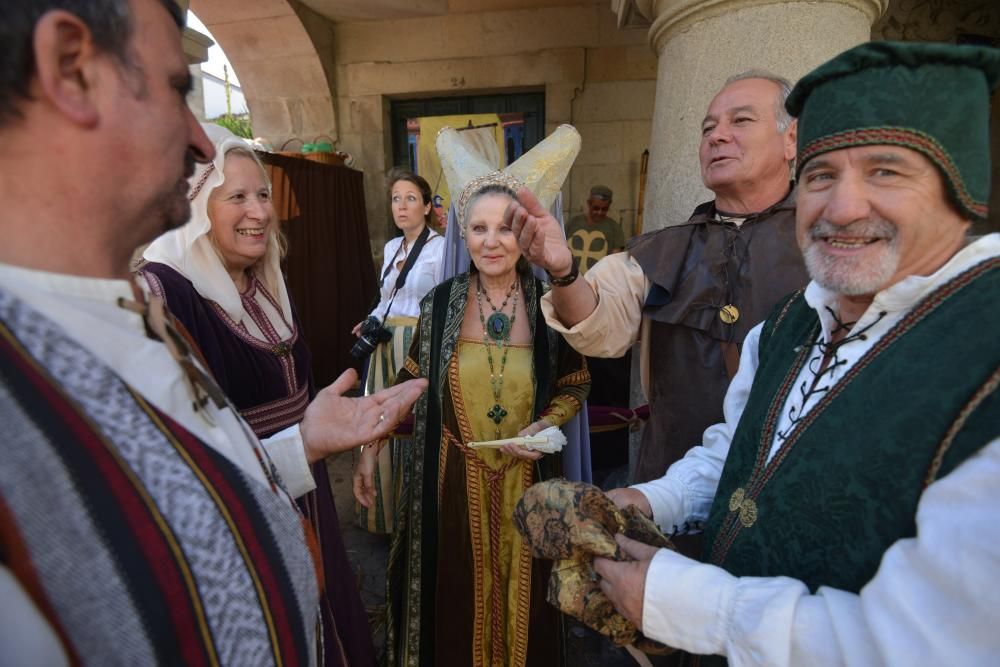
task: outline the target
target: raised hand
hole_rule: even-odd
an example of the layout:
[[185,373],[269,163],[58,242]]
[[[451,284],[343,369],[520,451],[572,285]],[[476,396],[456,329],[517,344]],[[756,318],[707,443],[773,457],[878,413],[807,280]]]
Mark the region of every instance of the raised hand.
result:
[[505,221],[513,231],[523,254],[530,262],[544,269],[554,276],[560,277],[569,273],[572,266],[572,254],[567,244],[562,228],[558,222],[527,188],[521,188],[517,194],[517,198],[508,207],[505,213]]

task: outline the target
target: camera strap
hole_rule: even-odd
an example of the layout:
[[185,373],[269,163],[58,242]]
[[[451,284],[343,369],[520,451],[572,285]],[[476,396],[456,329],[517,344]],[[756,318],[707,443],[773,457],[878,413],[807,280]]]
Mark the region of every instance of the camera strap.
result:
[[[429,237],[431,230],[429,226],[426,225],[414,243],[413,247],[407,257],[394,286],[394,291],[397,292],[404,286],[408,274],[415,263],[421,251]],[[388,270],[383,276],[383,282],[388,274]],[[391,270],[392,264],[387,269]]]
[[[431,231],[430,227],[426,225],[416,240],[401,269],[396,281],[384,316],[382,319],[383,325],[391,308],[392,303],[396,295],[404,285],[408,274],[412,268],[430,235]],[[395,261],[395,257],[393,257],[382,276],[379,285],[379,292],[380,292],[386,278],[393,268]]]

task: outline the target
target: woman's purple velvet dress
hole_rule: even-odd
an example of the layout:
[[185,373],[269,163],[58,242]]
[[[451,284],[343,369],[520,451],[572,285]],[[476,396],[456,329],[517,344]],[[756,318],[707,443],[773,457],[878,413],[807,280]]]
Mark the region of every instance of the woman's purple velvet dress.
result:
[[[216,304],[201,297],[187,278],[168,266],[149,262],[142,269],[154,293],[163,293],[169,310],[186,328],[198,346],[216,380],[259,437],[264,438],[300,421],[315,392],[310,371],[310,354],[296,317],[287,324],[293,333],[288,342],[280,342],[262,313],[254,319],[268,337],[274,337],[275,343],[265,343],[250,336]],[[373,644],[369,624],[343,544],[333,497],[324,461],[313,465],[316,490],[299,499],[299,504],[313,523],[322,556],[326,591],[321,598],[323,625],[323,664],[327,667],[368,667],[375,664]],[[256,305],[244,300],[249,312]],[[258,282],[248,289],[263,289]]]

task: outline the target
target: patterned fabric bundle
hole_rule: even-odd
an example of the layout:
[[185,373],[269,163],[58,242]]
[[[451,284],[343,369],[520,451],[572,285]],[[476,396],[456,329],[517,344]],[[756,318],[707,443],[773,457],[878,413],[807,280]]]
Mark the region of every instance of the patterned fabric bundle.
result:
[[593,558],[597,556],[622,561],[629,559],[618,547],[614,535],[618,533],[652,546],[674,549],[671,541],[633,505],[621,511],[597,486],[563,480],[551,480],[530,487],[518,503],[513,516],[515,525],[530,547],[534,557],[556,560],[549,583],[548,601],[562,611],[609,638],[618,646],[630,644],[648,654],[668,654],[671,648],[647,638],[629,621],[618,612],[599,586],[599,577],[593,569]]

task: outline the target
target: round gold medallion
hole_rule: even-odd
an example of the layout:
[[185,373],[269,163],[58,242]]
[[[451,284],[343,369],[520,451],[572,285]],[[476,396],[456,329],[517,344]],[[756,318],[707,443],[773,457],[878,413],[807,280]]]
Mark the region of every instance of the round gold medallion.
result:
[[757,519],[758,513],[756,503],[752,498],[748,497],[744,488],[737,488],[731,496],[728,504],[731,512],[735,512],[741,524],[746,528],[752,527]]
[[733,304],[728,304],[719,309],[719,318],[725,323],[730,325],[736,322],[739,318],[740,314],[738,309]]

